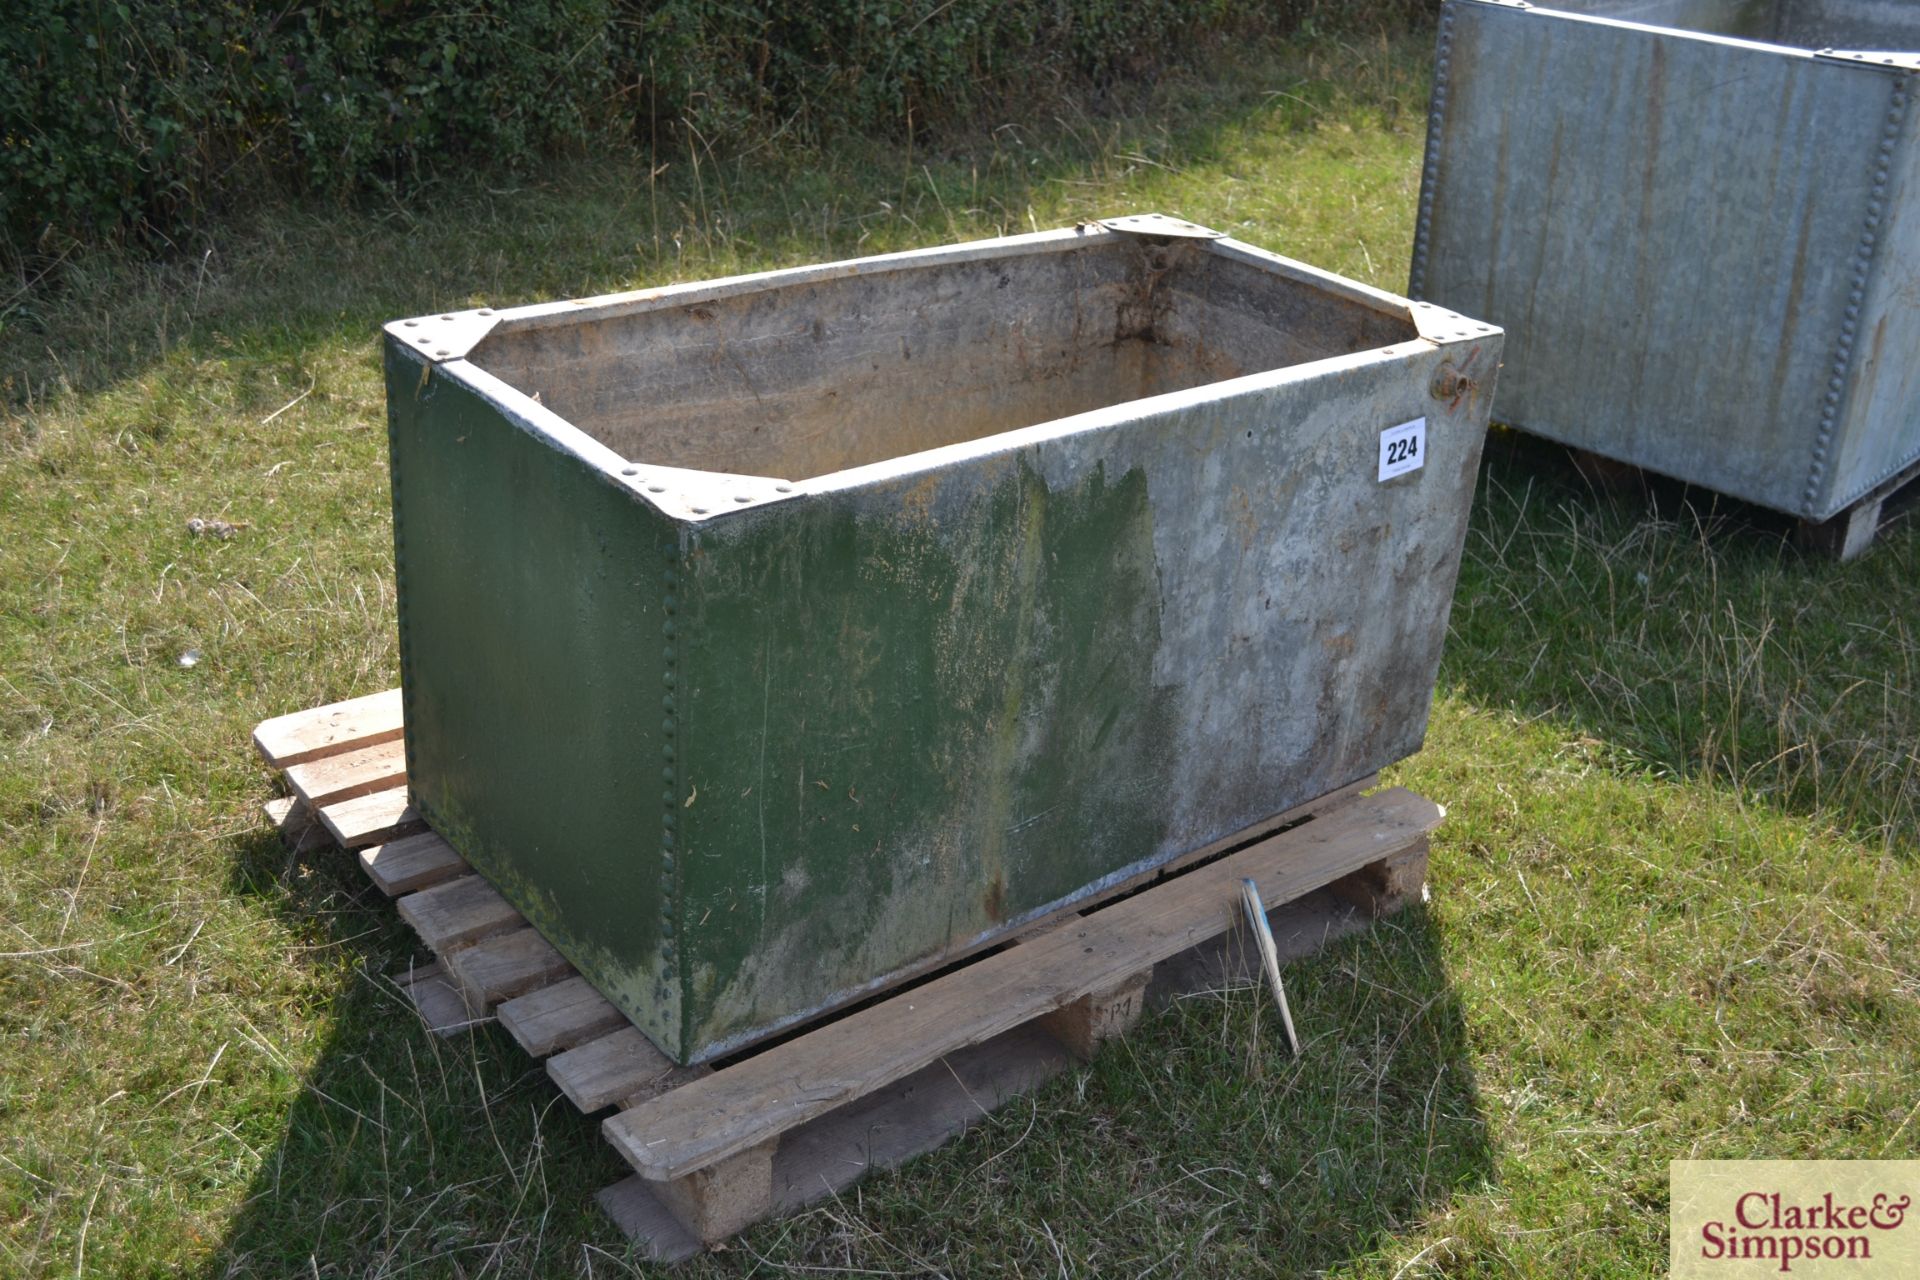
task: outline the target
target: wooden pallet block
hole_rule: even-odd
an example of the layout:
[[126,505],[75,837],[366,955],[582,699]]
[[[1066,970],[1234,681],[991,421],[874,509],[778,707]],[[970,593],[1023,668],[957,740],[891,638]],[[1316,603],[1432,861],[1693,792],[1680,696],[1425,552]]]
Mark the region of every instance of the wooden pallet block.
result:
[[1329,885],[1330,890],[1375,918],[1398,911],[1416,900],[1425,900],[1430,841],[1425,833],[1395,854],[1368,864]]
[[1102,1043],[1127,1033],[1139,1021],[1145,1010],[1146,993],[1152,979],[1154,966],[1148,965],[1116,985],[1087,993],[1037,1018],[1037,1024],[1082,1060],[1091,1060]]
[[[600,1193],[604,1209],[650,1257],[672,1261],[755,1222],[833,1194],[863,1175],[943,1144],[1004,1101],[1060,1073],[1134,1025],[1153,998],[1245,979],[1253,972],[1236,939],[1233,887],[1251,873],[1278,916],[1319,885],[1377,915],[1416,899],[1424,886],[1426,832],[1440,819],[1439,807],[1400,789],[1361,799],[1370,777],[1118,886],[1102,901],[1067,909],[969,962],[714,1069],[673,1064],[407,807],[396,695],[389,693],[267,722],[255,735],[264,757],[292,762],[297,794],[272,810],[283,827],[300,820],[349,848],[438,959],[395,978],[435,1034],[466,1033],[495,1017],[531,1056],[548,1056],[548,1074],[583,1113],[619,1107],[603,1128],[637,1173]],[[1303,951],[1315,942],[1298,929],[1291,943]]]
[[[1800,520],[1794,530],[1794,542],[1806,551],[1844,563],[1862,556],[1920,494],[1920,461],[1916,461],[1825,521]],[[1575,471],[1598,492],[1613,494],[1646,493],[1649,473],[1637,466],[1574,446],[1567,446]]]
[[1920,482],[1920,461],[1880,485],[1837,515],[1823,522],[1802,521],[1797,531],[1797,542],[1806,549],[1842,562],[1856,559],[1868,550],[1882,531],[1892,523],[1897,508],[1905,504],[1895,500],[1914,496],[1903,492]]
[[[872,1172],[895,1167],[950,1142],[1005,1103],[1072,1069],[1077,1059],[1039,1027],[1029,1025],[985,1043],[959,1050],[914,1074],[788,1132],[773,1155],[767,1186],[772,1216],[785,1216],[843,1191]],[[653,1184],[635,1174],[598,1193],[603,1209],[644,1256],[663,1263],[682,1260],[703,1251],[707,1245],[657,1196]]]
[[[789,1215],[847,1188],[874,1170],[891,1168],[940,1147],[1011,1100],[1072,1069],[1078,1059],[1036,1022],[949,1055],[919,1072],[788,1132],[774,1151],[772,1175],[772,1216]],[[1259,955],[1238,931],[1228,931],[1155,967],[1147,1004],[1155,1008],[1190,995],[1260,983]],[[598,1193],[601,1206],[646,1257],[667,1263],[701,1252],[707,1246],[658,1199],[647,1180],[635,1174]],[[1268,915],[1282,962],[1311,955],[1335,940],[1365,930],[1372,914],[1355,910],[1329,888],[1273,908]]]
[[1570,459],[1577,474],[1597,492],[1609,494],[1625,494],[1630,492],[1644,495],[1647,489],[1647,473],[1637,465],[1575,446],[1567,446]]

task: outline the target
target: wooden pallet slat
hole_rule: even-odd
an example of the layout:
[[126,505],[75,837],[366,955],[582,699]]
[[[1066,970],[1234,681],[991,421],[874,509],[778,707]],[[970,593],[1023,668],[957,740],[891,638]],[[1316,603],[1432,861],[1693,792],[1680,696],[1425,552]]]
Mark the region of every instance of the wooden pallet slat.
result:
[[317,808],[340,801],[404,785],[407,780],[404,742],[395,739],[288,766],[285,773],[288,784],[307,805]]
[[318,809],[320,819],[342,848],[356,850],[368,845],[385,842],[418,830],[424,822],[410,804],[405,788],[395,788],[337,802]]
[[362,868],[376,886],[388,897],[396,897],[421,890],[468,873],[472,870],[456,850],[435,832],[427,832],[360,849],[357,856]]
[[599,993],[585,978],[575,975],[503,1002],[495,1012],[499,1022],[530,1056],[540,1058],[580,1045],[627,1025],[626,1016]]
[[[602,1130],[638,1173],[657,1181],[678,1178],[770,1141],[782,1132],[886,1083],[909,1075],[954,1049],[982,1041],[1089,994],[1119,988],[1137,971],[1222,931],[1241,877],[1253,876],[1273,902],[1289,901],[1404,847],[1433,829],[1443,814],[1437,805],[1399,787],[1192,871],[1016,948],[1003,951],[833,1023],[831,1034],[801,1036],[607,1119]],[[795,1081],[819,1082],[796,1092]]]
[[431,949],[444,959],[457,949],[525,924],[524,918],[478,875],[467,875],[398,899],[399,913]]
[[896,1167],[913,1157],[935,1149],[984,1118],[1005,1101],[1031,1091],[1075,1066],[1075,1059],[1063,1045],[1032,1023],[991,1040],[954,1052],[918,1072],[789,1132],[780,1142],[773,1164],[772,1213],[791,1212],[847,1188],[872,1170]]
[[401,692],[398,688],[277,717],[262,722],[254,731],[253,740],[257,751],[268,764],[279,769],[363,746],[396,739],[403,735]]
[[530,925],[490,936],[449,955],[445,963],[470,1008],[479,1014],[492,1010],[498,1003],[563,977],[572,971],[569,962]]
[[621,1101],[639,1098],[650,1099],[687,1082],[710,1074],[706,1067],[681,1067],[670,1060],[637,1029],[630,1024],[550,1058],[547,1063],[548,1074],[580,1111],[588,1115]]

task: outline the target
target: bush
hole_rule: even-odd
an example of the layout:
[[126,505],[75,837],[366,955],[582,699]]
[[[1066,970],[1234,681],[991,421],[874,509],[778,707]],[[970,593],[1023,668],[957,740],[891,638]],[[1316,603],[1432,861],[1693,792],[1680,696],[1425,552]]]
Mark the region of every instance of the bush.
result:
[[404,187],[442,161],[526,166],[554,148],[688,127],[708,146],[731,147],[789,133],[814,142],[842,129],[897,130],[963,109],[980,90],[1022,84],[1032,77],[1109,79],[1166,60],[1167,51],[1234,27],[1280,28],[1313,11],[1402,22],[1426,0],[1383,0],[1357,7],[1324,0],[1202,0],[829,0],[805,6],[698,0],[329,0],[311,4],[210,0],[189,7],[151,0],[14,0],[15,15],[0,30],[0,228],[16,258],[57,254],[73,243],[136,237],[166,242],[260,183],[343,197],[380,185]]
[[592,104],[607,92],[610,0],[517,0],[513,3],[460,5],[429,0],[330,0],[305,6],[228,0],[185,6],[148,0],[14,0],[26,10],[0,30],[0,196],[0,224],[17,247],[52,248],[59,240],[115,238],[130,231],[164,237],[200,217],[223,198],[264,176],[311,190],[344,192],[405,177],[432,157],[465,155],[525,158],[544,146],[586,136]]

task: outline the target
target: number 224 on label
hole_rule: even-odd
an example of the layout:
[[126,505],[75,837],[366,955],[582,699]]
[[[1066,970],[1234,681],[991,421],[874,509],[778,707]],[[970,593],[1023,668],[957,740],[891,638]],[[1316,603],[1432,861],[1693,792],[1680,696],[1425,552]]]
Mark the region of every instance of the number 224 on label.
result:
[[1424,465],[1426,450],[1426,419],[1421,417],[1385,430],[1380,435],[1377,479],[1382,482],[1420,468]]

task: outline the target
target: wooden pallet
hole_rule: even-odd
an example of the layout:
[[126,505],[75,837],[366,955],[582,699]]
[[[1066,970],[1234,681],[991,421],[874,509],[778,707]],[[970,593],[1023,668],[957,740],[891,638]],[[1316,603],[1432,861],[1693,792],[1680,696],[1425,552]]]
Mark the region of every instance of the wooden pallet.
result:
[[[1915,462],[1825,521],[1799,520],[1793,531],[1795,543],[1806,551],[1844,563],[1864,555],[1878,538],[1920,501],[1920,462]],[[1576,447],[1567,446],[1576,472],[1594,489],[1604,493],[1645,495],[1649,474],[1637,466]]]
[[[296,849],[349,848],[436,958],[397,977],[431,1030],[449,1036],[494,1020],[546,1068],[565,1096],[587,1115],[614,1107],[602,1131],[635,1172],[598,1197],[612,1218],[652,1258],[677,1261],[747,1226],[833,1194],[865,1174],[941,1145],[1002,1102],[1067,1069],[1134,1024],[1150,999],[1217,987],[1255,972],[1234,921],[1240,878],[1252,877],[1269,905],[1284,954],[1302,954],[1365,917],[1396,909],[1424,892],[1428,834],[1444,811],[1403,788],[1366,795],[1367,778],[1046,920],[956,966],[713,1067],[679,1067],[664,1056],[407,805],[399,696],[395,690],[264,722],[253,737],[262,757],[284,771],[292,796],[268,803],[267,814]],[[1360,910],[1329,911],[1335,895]]]

